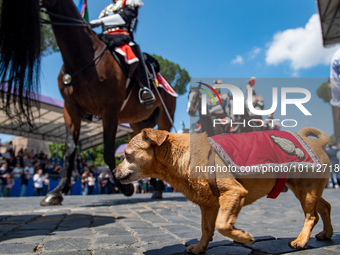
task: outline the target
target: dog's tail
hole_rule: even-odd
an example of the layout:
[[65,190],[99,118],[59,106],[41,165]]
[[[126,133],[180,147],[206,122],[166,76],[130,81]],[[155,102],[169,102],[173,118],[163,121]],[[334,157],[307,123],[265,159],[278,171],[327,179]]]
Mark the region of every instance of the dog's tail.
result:
[[320,142],[322,147],[326,146],[329,142],[329,138],[323,131],[316,128],[311,127],[307,127],[299,130],[298,134],[303,138],[305,138],[309,136],[317,137],[318,138]]

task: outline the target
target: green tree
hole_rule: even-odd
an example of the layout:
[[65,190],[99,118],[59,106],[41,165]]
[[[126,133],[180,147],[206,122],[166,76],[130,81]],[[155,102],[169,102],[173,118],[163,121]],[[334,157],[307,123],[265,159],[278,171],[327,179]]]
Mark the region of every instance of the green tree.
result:
[[170,82],[176,92],[180,95],[181,95],[187,92],[186,88],[187,85],[190,81],[190,77],[188,73],[185,69],[183,69],[177,64],[166,59],[164,59],[160,56],[154,54],[150,56],[154,57],[159,63],[160,65],[160,71],[165,78]]
[[57,158],[58,160],[63,159],[65,149],[65,145],[60,143],[49,142],[48,144],[49,154],[49,158]]
[[329,103],[331,99],[331,97],[330,84],[327,82],[323,83],[317,90],[317,95],[325,101],[323,102],[325,102]]
[[[89,156],[89,154],[93,162],[96,166],[105,166],[107,165],[104,160],[104,145],[99,145],[99,146],[89,149],[86,151],[81,152],[81,156],[83,156],[85,155],[88,160],[90,160]],[[119,145],[126,143],[128,143],[128,138],[123,138],[125,139],[115,141],[115,148],[117,149]],[[120,162],[120,160],[118,159],[116,159],[116,164],[117,166]]]
[[[85,157],[89,160],[91,160],[93,161],[89,163],[91,164],[93,163],[97,166],[106,166],[106,162],[105,164],[103,153],[104,155],[104,145],[99,145],[99,146],[86,150],[88,151],[83,151],[81,152],[81,156],[87,156]],[[90,158],[89,156],[90,154]]]

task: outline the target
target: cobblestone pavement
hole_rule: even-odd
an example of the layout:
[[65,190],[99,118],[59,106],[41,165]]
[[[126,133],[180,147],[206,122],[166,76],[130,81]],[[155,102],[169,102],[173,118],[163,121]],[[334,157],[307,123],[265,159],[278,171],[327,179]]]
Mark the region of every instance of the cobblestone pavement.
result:
[[[48,255],[67,254],[118,254],[158,254],[162,255],[171,254],[185,254],[184,250],[187,245],[197,243],[201,235],[200,224],[201,217],[199,207],[187,200],[179,193],[172,194],[166,193],[163,200],[150,200],[151,194],[139,194],[129,198],[122,195],[78,196],[65,197],[64,206],[50,207],[39,207],[40,198],[0,198],[0,254],[44,254]],[[263,198],[251,205],[243,208],[238,218],[236,226],[252,233],[256,240],[255,245],[243,245],[223,237],[216,230],[213,242],[211,242],[206,253],[210,255],[227,254],[292,254],[296,255],[317,254],[340,254],[340,190],[329,189],[324,191],[324,196],[332,205],[332,220],[335,233],[333,239],[329,241],[316,241],[314,237],[310,239],[308,249],[295,251],[288,247],[287,242],[296,237],[302,228],[304,217],[302,210],[298,201],[291,192],[282,194],[275,200]],[[322,230],[321,219],[313,231],[313,236]]]

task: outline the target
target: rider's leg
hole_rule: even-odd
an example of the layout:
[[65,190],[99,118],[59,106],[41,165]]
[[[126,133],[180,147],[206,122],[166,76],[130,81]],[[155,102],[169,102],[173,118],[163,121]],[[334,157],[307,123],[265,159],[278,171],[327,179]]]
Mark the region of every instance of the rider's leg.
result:
[[[144,61],[144,59],[141,53],[139,46],[136,44],[135,44],[131,46],[131,47],[133,51],[139,60],[139,63],[135,71],[136,74],[142,83],[144,87],[144,88],[141,93],[141,97],[142,103],[145,102],[149,105],[153,103],[155,101],[155,97],[150,89],[152,89],[151,88],[149,82],[148,75],[147,77],[146,67]],[[145,89],[145,87],[148,87],[149,89]]]

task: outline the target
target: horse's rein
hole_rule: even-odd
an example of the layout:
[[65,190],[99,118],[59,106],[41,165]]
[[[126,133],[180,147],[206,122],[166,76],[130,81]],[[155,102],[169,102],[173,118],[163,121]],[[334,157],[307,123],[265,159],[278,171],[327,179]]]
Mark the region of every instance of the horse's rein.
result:
[[95,58],[80,69],[75,72],[71,75],[66,73],[66,75],[64,72],[62,67],[60,71],[61,72],[63,76],[62,79],[64,84],[66,85],[68,97],[73,109],[74,109],[77,114],[82,118],[84,118],[84,116],[80,114],[75,106],[72,101],[69,89],[71,81],[72,81],[72,77],[82,72],[95,63],[95,61],[101,57],[104,53],[107,48],[107,47],[106,43],[101,51]]
[[85,70],[95,63],[96,59],[97,60],[103,55],[107,48],[107,46],[105,43],[104,46],[99,54],[96,56],[89,62],[84,66],[78,70],[76,71],[72,74],[71,75],[67,73],[65,74],[61,68],[61,71],[63,75],[63,83],[68,86],[71,82],[73,77],[77,75]]
[[90,27],[89,23],[85,22],[85,21],[61,15],[53,13],[49,11],[41,9],[40,11],[50,16],[51,17],[55,17],[63,19],[68,21],[72,21],[75,23],[61,22],[53,22],[49,20],[41,19],[40,20],[41,23],[44,24],[58,26],[77,26],[86,27]]

